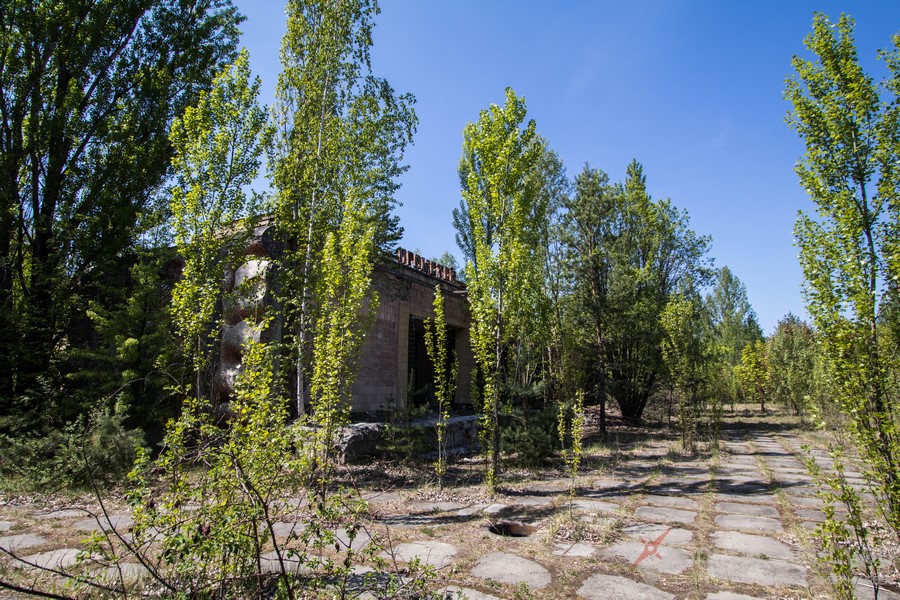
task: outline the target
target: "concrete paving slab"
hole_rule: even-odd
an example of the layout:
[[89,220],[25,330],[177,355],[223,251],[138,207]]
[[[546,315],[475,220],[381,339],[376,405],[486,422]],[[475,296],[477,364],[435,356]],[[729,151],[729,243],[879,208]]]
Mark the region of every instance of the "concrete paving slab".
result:
[[723,493],[717,493],[713,496],[716,502],[734,502],[760,504],[775,505],[777,502],[775,495],[768,491],[763,493],[751,494]]
[[705,598],[705,600],[763,600],[763,599],[753,596],[726,591],[721,591],[708,594]]
[[711,577],[732,582],[770,586],[798,587],[803,588],[807,587],[807,569],[799,565],[775,559],[766,560],[755,558],[714,554],[709,557],[707,564],[707,571]]
[[416,502],[409,505],[410,511],[427,512],[446,512],[458,510],[467,507],[468,505],[464,503],[452,502]]
[[577,542],[573,543],[556,543],[553,554],[557,556],[570,557],[590,557],[594,555],[596,549],[590,544],[582,542]]
[[619,509],[618,505],[613,503],[599,500],[579,499],[575,499],[572,505],[579,509],[590,512],[602,512],[606,513],[613,512]]
[[798,487],[811,485],[814,483],[812,479],[808,477],[803,477],[795,475],[774,476],[779,487],[784,488]]
[[763,555],[767,557],[791,560],[797,558],[789,546],[771,537],[741,533],[732,531],[720,531],[712,533],[711,538],[716,547],[741,553],[747,555],[760,557]]
[[719,493],[730,494],[734,494],[742,496],[750,496],[772,494],[772,488],[766,483],[758,481],[742,481],[726,479],[716,479],[714,486],[714,490]]
[[471,572],[473,576],[483,579],[489,579],[499,582],[513,585],[523,583],[528,585],[531,590],[538,590],[547,587],[551,582],[551,573],[540,564],[513,554],[498,552],[493,552],[480,558]]
[[363,529],[358,529],[352,539],[350,533],[344,528],[339,528],[333,531],[337,539],[341,546],[341,550],[348,549],[352,549],[358,551],[364,548],[370,544],[371,538],[367,531]]
[[87,515],[87,511],[80,509],[65,509],[61,510],[57,510],[45,513],[36,513],[31,516],[37,520],[47,520],[64,519],[78,517],[83,517]]
[[699,511],[701,507],[697,501],[689,498],[674,496],[650,494],[646,494],[643,498],[643,503],[656,506],[676,508],[686,510],[695,511]]
[[10,530],[15,524],[14,522],[6,521],[0,521],[0,532],[5,532]]
[[63,570],[75,564],[78,556],[83,551],[73,548],[64,548],[42,553],[34,554],[22,557],[22,560],[32,564],[41,569],[58,569]]
[[405,514],[399,515],[385,515],[379,517],[379,522],[392,527],[407,528],[413,528],[427,526],[432,526],[440,523],[440,516],[429,514],[409,515]]
[[718,512],[740,515],[756,516],[774,518],[779,518],[779,511],[773,506],[758,504],[752,504],[732,502],[718,502],[715,507]]
[[682,480],[668,482],[664,480],[648,487],[643,491],[657,495],[678,496],[687,496],[691,495],[696,496],[706,492],[708,484],[707,482],[697,483],[687,483]]
[[773,471],[781,469],[804,469],[805,472],[805,465],[796,459],[794,458],[770,458],[765,461]]
[[458,516],[471,516],[482,511],[490,505],[487,504],[477,504],[469,506],[462,509],[455,511],[454,514]]
[[569,492],[571,484],[569,480],[552,479],[554,480],[532,483],[520,489],[523,494],[547,495],[554,495],[565,494]]
[[272,530],[274,531],[274,535],[279,538],[287,538],[292,535],[297,536],[306,529],[306,523],[300,522],[290,522],[280,521],[272,524]]
[[782,531],[783,527],[779,520],[766,517],[761,517],[725,514],[717,516],[715,519],[716,524],[723,529],[745,531]]
[[816,508],[820,508],[824,506],[824,502],[818,497],[802,496],[791,496],[789,499],[790,503],[795,506]]
[[457,553],[457,549],[452,544],[431,540],[402,543],[392,549],[381,554],[382,558],[400,560],[404,562],[409,562],[416,558],[423,563],[440,569],[449,565]]
[[109,532],[114,529],[120,533],[126,533],[133,524],[133,521],[130,515],[109,515],[109,517],[99,516],[95,518],[85,519],[74,524],[74,528],[78,530],[90,532],[95,531],[104,531]]
[[656,540],[660,535],[668,530],[668,532],[663,539],[662,546],[687,546],[693,541],[693,534],[690,530],[658,524],[641,523],[625,527],[622,531],[624,535],[637,540],[644,539],[645,541]]
[[656,552],[641,559],[647,546],[639,541],[629,540],[624,540],[604,549],[602,554],[606,557],[623,559],[629,564],[642,570],[647,569],[663,573],[674,574],[679,574],[689,569],[694,562],[690,553],[681,548],[666,546],[656,547]]
[[646,584],[637,582],[624,577],[611,575],[597,574],[585,580],[577,592],[578,596],[587,600],[633,600],[637,598],[652,600],[675,600],[675,595],[668,593]]
[[395,491],[374,491],[363,494],[362,496],[367,502],[375,504],[386,504],[403,500],[403,495]]
[[804,497],[817,497],[816,488],[813,486],[805,486],[783,486],[781,489],[784,494],[793,497],[799,496]]
[[25,549],[40,546],[47,543],[46,539],[40,536],[26,533],[24,534],[0,537],[0,548],[9,552],[16,552],[21,549]]
[[475,590],[471,588],[464,588],[456,586],[449,586],[439,591],[441,595],[442,600],[502,600],[501,598]]
[[108,567],[96,574],[100,581],[107,584],[116,584],[121,582],[127,585],[131,585],[145,578],[150,576],[149,569],[138,563],[125,562],[116,567]]
[[498,513],[507,508],[509,508],[507,504],[498,503],[494,503],[489,505],[483,509],[483,512],[487,514],[494,514]]
[[[854,582],[854,592],[858,600],[875,600],[874,588],[870,582],[861,578],[857,578]],[[880,586],[878,593],[878,600],[900,600],[900,594]]]
[[635,516],[651,521],[667,523],[675,523],[692,524],[695,520],[697,516],[697,512],[671,508],[658,507],[648,506],[643,506],[636,509]]
[[[314,572],[312,565],[308,562],[301,561],[297,556],[288,556],[283,553],[279,561],[278,554],[274,551],[260,555],[260,565],[262,573],[281,573],[282,565],[287,573],[303,575],[307,575]],[[312,558],[310,560],[315,561],[311,564],[315,565],[316,559]]]
[[[824,512],[816,509],[798,509],[794,511],[797,517],[804,521],[819,522],[824,522],[826,519]],[[840,515],[838,515],[839,519]]]
[[587,487],[592,491],[603,491],[629,489],[633,484],[633,482],[620,479],[611,479],[604,478],[600,479],[594,479]]
[[514,500],[514,504],[518,506],[531,507],[540,507],[552,505],[555,500],[553,496],[526,496],[516,497]]

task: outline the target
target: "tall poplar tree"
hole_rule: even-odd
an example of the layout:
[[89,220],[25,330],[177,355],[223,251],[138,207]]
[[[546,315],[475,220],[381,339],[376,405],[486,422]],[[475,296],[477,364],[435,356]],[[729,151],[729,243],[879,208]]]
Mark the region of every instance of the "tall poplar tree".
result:
[[281,51],[283,70],[278,79],[275,108],[276,136],[270,156],[271,173],[277,193],[274,210],[277,228],[284,243],[278,298],[282,311],[284,374],[298,414],[303,412],[312,367],[309,343],[317,334],[316,279],[326,239],[340,230],[348,197],[353,196],[351,203],[360,203],[361,218],[371,224],[373,240],[377,247],[388,251],[403,233],[393,211],[397,176],[407,169],[401,162],[406,146],[411,142],[416,124],[412,94],[397,95],[386,80],[371,75],[370,58],[374,20],[380,9],[374,0],[352,0],[337,2],[326,0],[290,0],[287,5],[288,24]]
[[703,385],[708,357],[705,352],[704,325],[705,315],[699,294],[687,286],[683,292],[674,294],[667,303],[660,316],[660,324],[665,334],[662,341],[662,353],[671,383],[679,398],[679,422],[681,433],[682,450],[693,451],[698,418],[701,404],[701,389]]
[[884,53],[891,78],[883,85],[893,98],[889,104],[879,97],[879,86],[862,70],[853,38],[854,20],[843,14],[836,24],[818,12],[805,42],[812,58],[793,57],[794,75],[787,79],[786,96],[793,106],[786,120],[805,142],[806,151],[796,168],[801,184],[815,204],[816,215],[801,212],[794,228],[805,279],[805,296],[829,370],[833,371],[838,401],[868,466],[866,470],[885,518],[894,530],[900,533],[900,404],[895,380],[898,370],[896,351],[884,344],[887,322],[881,322],[882,311],[897,296],[900,279],[900,109],[897,98],[900,87],[900,35],[894,37],[892,51]]
[[546,203],[533,187],[536,180],[532,175],[543,149],[532,120],[523,125],[526,114],[525,101],[507,87],[505,105],[493,105],[482,111],[478,120],[465,125],[460,171],[465,174],[462,193],[471,233],[472,258],[466,262],[466,277],[472,314],[471,337],[475,357],[483,380],[482,433],[489,460],[487,479],[489,487],[493,489],[499,475],[499,415],[501,403],[507,398],[509,380],[507,359],[510,345],[528,314],[528,303],[541,284],[542,269],[540,248],[541,236],[546,230]]
[[190,362],[194,376],[193,393],[198,398],[205,392],[202,378],[210,359],[210,341],[220,333],[214,309],[223,292],[226,269],[233,265],[243,248],[243,234],[249,233],[248,217],[252,217],[259,199],[245,190],[256,178],[268,136],[265,110],[258,105],[260,82],[258,78],[251,81],[248,52],[243,50],[234,64],[228,66],[214,79],[212,90],[201,94],[196,106],[187,108],[183,116],[173,123],[170,136],[174,151],[173,164],[176,182],[172,189],[170,208],[177,249],[184,261],[182,276],[173,287],[171,309],[172,320],[182,343],[182,353]]

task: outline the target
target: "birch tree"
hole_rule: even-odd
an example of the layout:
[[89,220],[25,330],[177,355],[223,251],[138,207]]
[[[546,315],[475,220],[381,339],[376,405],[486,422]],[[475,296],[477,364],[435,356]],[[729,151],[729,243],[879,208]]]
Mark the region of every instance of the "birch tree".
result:
[[283,70],[278,79],[273,114],[277,132],[270,156],[271,174],[278,195],[272,211],[285,248],[281,262],[279,302],[283,317],[281,324],[285,346],[281,356],[285,359],[284,372],[297,414],[303,413],[312,367],[309,343],[315,336],[319,315],[314,297],[318,284],[316,278],[327,238],[340,230],[349,194],[372,229],[373,240],[378,248],[389,250],[402,234],[397,218],[390,213],[395,205],[396,178],[407,168],[400,161],[417,125],[412,94],[397,95],[386,80],[371,75],[370,58],[374,20],[380,9],[374,0],[310,1],[290,0],[287,5],[288,24],[281,51]]

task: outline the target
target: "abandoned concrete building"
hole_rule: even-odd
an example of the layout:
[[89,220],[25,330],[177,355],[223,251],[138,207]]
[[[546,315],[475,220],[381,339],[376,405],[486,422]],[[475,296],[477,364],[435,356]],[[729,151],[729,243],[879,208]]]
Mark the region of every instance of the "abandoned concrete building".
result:
[[371,282],[378,294],[379,305],[374,323],[363,345],[358,373],[352,388],[352,412],[373,413],[400,407],[425,405],[432,401],[434,368],[425,350],[425,319],[432,316],[435,285],[442,285],[445,302],[445,317],[449,330],[449,342],[458,362],[455,406],[470,405],[470,378],[474,362],[469,339],[469,308],[464,286],[457,279],[454,271],[401,248],[396,255],[396,261],[376,264]]
[[[466,409],[470,404],[470,382],[474,361],[469,339],[469,307],[464,285],[457,278],[454,270],[401,248],[391,260],[380,260],[374,265],[371,283],[379,298],[377,312],[362,347],[357,374],[351,389],[351,412],[357,416],[382,414],[409,407],[422,407],[433,403],[433,366],[424,348],[425,319],[433,315],[433,302],[436,284],[441,286],[445,300],[445,318],[449,331],[449,344],[458,363],[458,371],[454,409]],[[279,251],[272,226],[265,224],[256,230],[244,253],[246,260],[229,278],[225,289],[230,292],[247,280],[253,282],[251,297],[230,302],[224,309],[225,324],[222,334],[220,363],[212,396],[225,400],[232,394],[235,378],[240,368],[243,343],[249,338],[277,336],[277,332],[260,332],[252,320],[257,307],[266,300],[270,282],[267,276],[272,259]]]

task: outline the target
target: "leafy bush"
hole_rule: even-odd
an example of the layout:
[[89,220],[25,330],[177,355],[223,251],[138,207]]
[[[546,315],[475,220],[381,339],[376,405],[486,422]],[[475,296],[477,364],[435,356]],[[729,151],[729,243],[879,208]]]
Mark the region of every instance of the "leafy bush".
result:
[[520,410],[514,410],[509,416],[508,420],[501,431],[501,451],[508,453],[516,453],[518,462],[524,466],[541,466],[549,459],[556,456],[559,443],[557,432],[557,415],[555,407],[534,413],[525,413]]
[[66,488],[88,487],[93,483],[106,483],[118,480],[130,470],[137,455],[137,449],[144,445],[143,433],[137,429],[127,429],[124,425],[125,416],[105,409],[95,409],[88,417],[81,417],[61,430],[48,428],[45,432],[21,437],[0,436],[0,475],[8,486],[30,489]]

